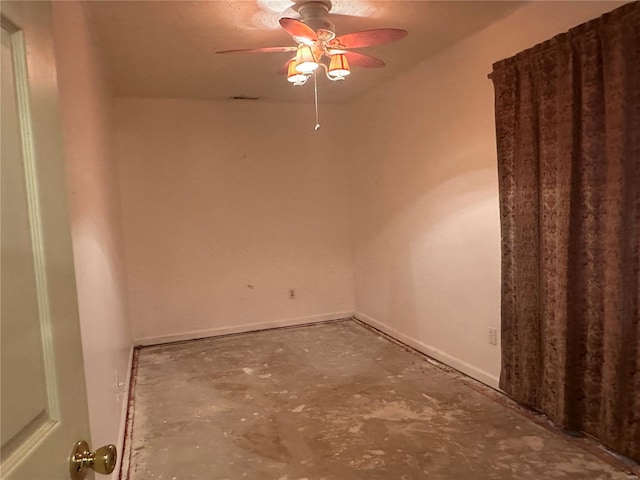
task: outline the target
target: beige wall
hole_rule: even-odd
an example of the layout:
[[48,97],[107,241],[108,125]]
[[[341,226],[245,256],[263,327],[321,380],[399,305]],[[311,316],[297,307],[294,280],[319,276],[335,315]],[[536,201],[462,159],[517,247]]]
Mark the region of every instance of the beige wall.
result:
[[353,165],[353,207],[356,310],[361,317],[378,324],[413,345],[489,384],[496,385],[500,367],[500,347],[488,344],[488,328],[500,326],[500,244],[498,194],[492,84],[487,78],[492,64],[618,6],[622,2],[534,2],[418,66],[401,77],[364,96],[354,105],[353,124],[359,126]]
[[[117,124],[125,248],[133,335],[138,343],[150,343],[290,323],[350,315],[353,310],[353,287],[347,183],[345,159],[341,155],[341,109],[322,106],[323,127],[315,133],[312,105],[276,105],[267,103],[121,99],[117,100]],[[296,290],[296,299],[289,299],[289,288]]]
[[126,314],[126,291],[122,255],[119,206],[113,144],[112,119],[112,101],[98,51],[91,35],[82,5],[75,2],[53,2],[53,20],[60,98],[66,154],[74,255],[92,437],[92,445],[122,442],[123,410],[126,397],[124,389],[116,386],[116,374],[124,383],[128,373],[131,348],[131,336]]

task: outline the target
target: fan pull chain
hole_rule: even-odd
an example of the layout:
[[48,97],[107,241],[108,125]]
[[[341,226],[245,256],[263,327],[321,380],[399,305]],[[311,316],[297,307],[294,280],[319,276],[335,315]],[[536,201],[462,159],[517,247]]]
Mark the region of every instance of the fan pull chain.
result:
[[315,105],[315,118],[316,122],[315,127],[315,131],[318,131],[320,128],[319,120],[318,105],[318,100],[317,79],[317,75],[314,71],[313,77],[314,75],[314,83]]

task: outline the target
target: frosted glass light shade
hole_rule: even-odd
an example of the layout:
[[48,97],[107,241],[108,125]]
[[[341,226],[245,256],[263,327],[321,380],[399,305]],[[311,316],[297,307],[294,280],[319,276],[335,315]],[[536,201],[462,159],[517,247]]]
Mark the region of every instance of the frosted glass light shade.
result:
[[293,60],[289,62],[288,67],[287,80],[292,83],[304,83],[307,79],[306,75],[297,71],[296,66],[297,68],[297,61]]
[[295,61],[296,65],[296,70],[301,73],[309,73],[314,71],[319,66],[314,56],[313,52],[309,46],[302,45],[298,49],[296,53],[296,57]]
[[350,74],[350,68],[348,60],[345,54],[336,54],[331,56],[330,64],[328,72],[329,72],[329,75],[337,77],[342,77],[346,76]]

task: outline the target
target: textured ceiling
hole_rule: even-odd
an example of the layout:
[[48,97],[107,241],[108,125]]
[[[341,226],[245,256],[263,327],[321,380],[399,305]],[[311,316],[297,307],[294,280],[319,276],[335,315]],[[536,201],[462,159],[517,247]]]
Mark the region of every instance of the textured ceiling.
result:
[[[118,96],[220,100],[234,96],[251,96],[274,102],[310,102],[314,99],[312,81],[301,87],[294,87],[276,73],[292,55],[285,53],[238,55],[215,55],[218,50],[290,45],[296,45],[290,36],[279,28],[277,20],[294,3],[287,0],[242,0],[228,1],[215,0],[211,1],[89,1],[86,5],[107,65],[108,73]],[[335,24],[337,35],[362,30],[385,27],[402,28],[409,31],[409,36],[395,43],[357,50],[381,58],[388,64],[384,69],[354,68],[348,80],[333,83],[319,76],[318,86],[322,101],[328,103],[346,103],[451,44],[481,29],[518,8],[523,2],[493,1],[456,1],[442,2],[389,0],[334,0],[332,12],[328,18]],[[296,16],[290,8],[285,16]]]

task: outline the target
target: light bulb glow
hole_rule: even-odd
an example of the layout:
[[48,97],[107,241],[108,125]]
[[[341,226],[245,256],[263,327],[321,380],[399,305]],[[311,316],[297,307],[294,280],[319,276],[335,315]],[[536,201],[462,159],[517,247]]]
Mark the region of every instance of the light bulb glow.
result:
[[333,77],[342,77],[346,76],[350,74],[350,68],[348,60],[345,54],[336,54],[331,56],[330,64],[328,74]]
[[309,46],[301,45],[298,49],[296,53],[295,64],[295,68],[298,72],[303,73],[310,73],[319,67],[312,50]]
[[296,66],[297,68],[297,63],[295,60],[291,60],[288,65],[287,80],[292,83],[296,85],[300,85],[305,83],[307,79],[306,75],[297,71]]

